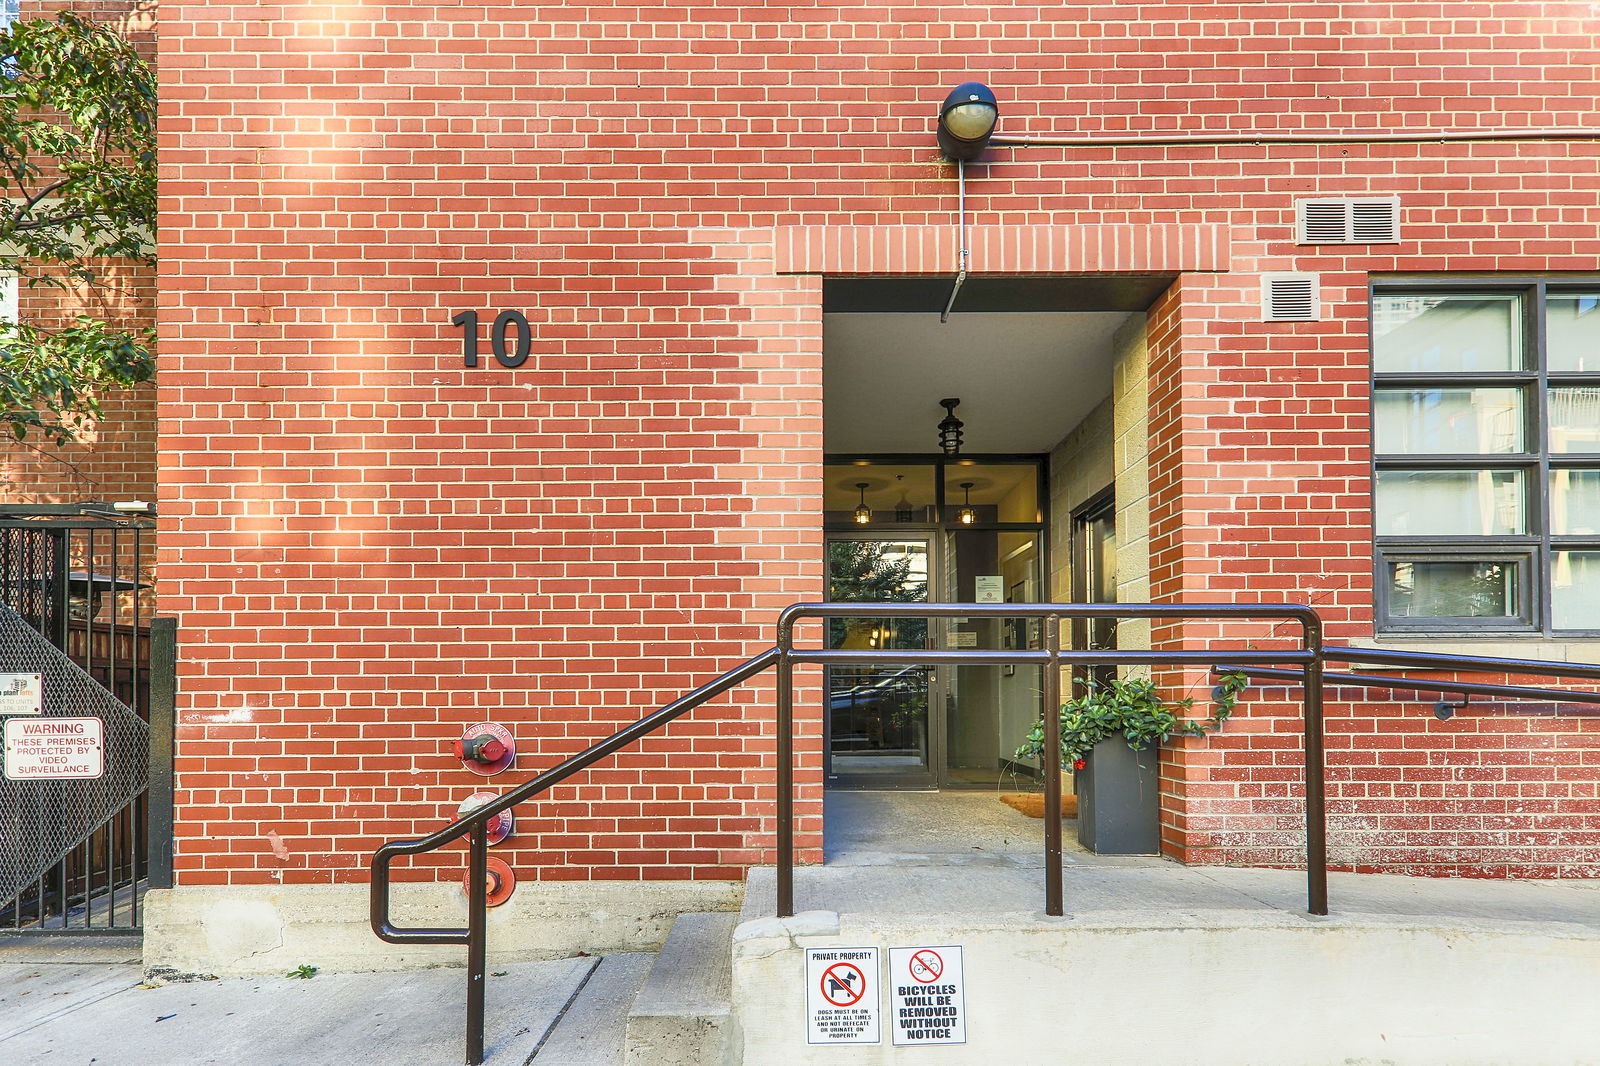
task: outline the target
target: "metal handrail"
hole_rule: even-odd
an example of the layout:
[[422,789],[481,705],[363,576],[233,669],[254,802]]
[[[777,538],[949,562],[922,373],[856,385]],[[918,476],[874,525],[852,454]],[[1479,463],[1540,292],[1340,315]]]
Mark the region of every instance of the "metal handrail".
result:
[[[1045,796],[1045,913],[1062,916],[1061,763],[1059,715],[1048,710],[1060,704],[1060,665],[1214,665],[1219,659],[1248,664],[1298,664],[1303,687],[1306,795],[1308,912],[1327,915],[1326,834],[1322,681],[1322,622],[1314,609],[1303,605],[1175,604],[940,604],[936,603],[799,603],[783,610],[778,620],[777,741],[777,916],[793,916],[793,667],[796,663],[968,665],[1038,664],[1043,666],[1044,735],[1041,770]],[[1041,618],[1044,649],[956,650],[796,649],[793,630],[800,619],[859,618],[940,617]],[[1117,650],[1068,651],[1061,648],[1061,621],[1109,617],[1207,621],[1234,620],[1299,622],[1301,629],[1301,648],[1270,651],[1217,649],[1173,651]]]
[[[1346,646],[1325,646],[1324,659],[1342,662],[1414,667],[1443,672],[1489,673],[1600,680],[1600,665],[1387,649]],[[1343,672],[1323,672],[1324,685],[1372,688],[1469,696],[1477,695],[1531,700],[1589,704],[1600,704],[1600,692],[1496,684],[1440,678],[1418,678],[1405,676]],[[1236,658],[1212,668],[1215,673],[1241,673],[1253,678],[1298,682],[1302,671],[1253,667]]]
[[1600,679],[1600,665],[1573,663],[1557,663],[1537,660],[1515,659],[1416,651],[1338,646],[1325,647],[1324,657],[1335,661],[1422,667],[1443,670],[1481,670],[1485,672],[1521,673],[1585,679]]
[[[704,703],[774,665],[779,655],[776,648],[767,650],[668,705],[423,838],[387,842],[374,853],[371,863],[370,925],[377,936],[388,943],[464,944],[468,947],[467,1038],[466,1063],[475,1066],[483,1061],[483,1033],[486,944],[488,820],[535,796],[634,741],[666,725]],[[390,864],[394,857],[431,851],[469,834],[468,925],[464,928],[402,928],[390,921]]]
[[[1322,715],[1322,623],[1315,611],[1303,605],[1159,604],[946,604],[816,603],[791,605],[778,616],[778,645],[425,837],[384,843],[371,860],[370,924],[376,936],[389,943],[466,944],[468,951],[466,1062],[471,1066],[482,1063],[486,958],[488,821],[772,666],[777,666],[777,879],[779,916],[793,916],[793,666],[797,663],[899,663],[909,665],[1036,663],[1044,666],[1044,707],[1059,705],[1060,666],[1074,664],[1212,665],[1222,656],[1241,663],[1300,665],[1303,684],[1305,715],[1308,911],[1327,914]],[[803,617],[978,617],[1042,619],[1045,650],[861,651],[794,648],[794,626]],[[1061,620],[1105,617],[1216,621],[1226,619],[1297,621],[1301,627],[1301,647],[1287,650],[1075,651],[1061,649]],[[466,928],[407,928],[394,925],[390,918],[391,861],[397,856],[429,852],[469,834],[468,921]],[[1046,913],[1062,915],[1061,781],[1059,714],[1045,713]]]

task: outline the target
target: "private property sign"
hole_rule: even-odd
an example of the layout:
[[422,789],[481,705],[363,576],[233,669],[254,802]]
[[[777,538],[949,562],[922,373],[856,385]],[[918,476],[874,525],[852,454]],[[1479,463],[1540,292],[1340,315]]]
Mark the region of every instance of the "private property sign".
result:
[[100,718],[7,718],[4,727],[4,776],[9,780],[55,780],[100,778],[104,772],[104,725]]
[[808,1044],[875,1044],[880,1042],[879,950],[875,947],[857,948],[807,948],[806,953],[806,996],[808,1023]]

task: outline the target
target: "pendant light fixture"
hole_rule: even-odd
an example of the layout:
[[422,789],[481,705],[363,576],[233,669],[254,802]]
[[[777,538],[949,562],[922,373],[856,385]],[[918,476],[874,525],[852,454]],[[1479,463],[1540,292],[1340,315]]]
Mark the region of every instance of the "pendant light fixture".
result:
[[947,398],[939,401],[940,405],[946,409],[946,416],[938,425],[940,448],[946,456],[955,456],[959,454],[963,437],[962,428],[964,423],[955,416],[955,409],[961,402],[959,398]]
[[904,475],[896,475],[896,481],[901,483],[900,488],[899,498],[895,505],[895,522],[900,523],[908,523],[914,521],[914,511],[913,506],[908,497],[907,491],[904,485]]
[[959,486],[963,489],[964,497],[963,505],[958,514],[958,521],[964,525],[970,525],[975,523],[977,517],[975,509],[970,505],[970,490],[973,486],[974,482],[962,482]]
[[866,504],[864,496],[866,488],[871,484],[867,482],[861,482],[855,484],[860,492],[860,502],[853,512],[855,522],[862,525],[869,524],[872,518],[871,508]]

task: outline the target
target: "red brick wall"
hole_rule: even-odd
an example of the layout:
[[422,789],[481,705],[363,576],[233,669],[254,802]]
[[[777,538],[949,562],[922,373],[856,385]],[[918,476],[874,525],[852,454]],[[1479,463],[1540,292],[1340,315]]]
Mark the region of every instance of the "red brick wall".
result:
[[[76,440],[60,446],[34,432],[20,442],[0,433],[0,500],[13,503],[67,503],[88,500],[155,500],[156,432],[154,385],[116,391],[101,395],[102,415],[86,424]],[[137,329],[153,325],[155,310],[155,269],[138,263],[106,263],[109,287],[93,294],[79,287],[66,291],[45,285],[26,286],[19,293],[19,312],[23,320],[46,326],[67,322],[85,310]],[[24,0],[20,7],[21,19],[41,17],[65,9],[118,26],[150,62],[155,60],[155,4],[133,0]]]
[[[436,826],[474,784],[439,749],[479,715],[514,723],[531,766],[545,766],[766,643],[777,606],[819,594],[820,318],[817,278],[774,274],[773,227],[950,225],[953,175],[935,160],[930,116],[951,84],[979,76],[999,91],[1006,133],[1457,128],[1595,124],[1599,79],[1592,4],[1324,4],[1287,19],[1263,5],[693,6],[368,4],[342,7],[169,2],[163,6],[163,603],[184,625],[178,862],[181,883],[356,880],[378,840]],[[992,151],[968,186],[974,226],[1218,224],[1232,231],[1232,274],[1192,274],[1157,306],[1151,396],[1156,454],[1155,587],[1161,597],[1313,600],[1338,638],[1370,635],[1365,286],[1369,271],[1594,270],[1599,249],[1595,142]],[[1454,873],[1485,832],[1500,856],[1474,872],[1600,872],[1599,815],[1572,768],[1527,762],[1535,781],[1514,775],[1504,738],[1536,736],[1592,772],[1600,745],[1593,719],[1463,716],[1441,727],[1412,703],[1330,707],[1335,853],[1350,864]],[[731,876],[770,842],[770,688],[758,685],[526,812],[511,860],[551,878]],[[1171,848],[1210,861],[1295,861],[1297,717],[1258,698],[1224,734],[1169,758]],[[1292,244],[1293,198],[1368,191],[1402,196],[1404,244],[1316,250]],[[454,312],[526,310],[535,333],[524,367],[461,369]],[[1322,270],[1329,322],[1265,326],[1255,321],[1255,271]],[[1526,789],[1543,789],[1577,828],[1558,869],[1540,849],[1554,830],[1519,818]],[[816,711],[803,746],[809,855],[818,841]],[[1502,807],[1439,780],[1467,769]]]

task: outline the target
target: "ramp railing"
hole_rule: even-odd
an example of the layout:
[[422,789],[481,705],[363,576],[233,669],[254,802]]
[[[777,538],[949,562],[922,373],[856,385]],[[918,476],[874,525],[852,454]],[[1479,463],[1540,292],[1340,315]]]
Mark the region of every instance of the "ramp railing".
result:
[[[525,802],[769,668],[777,668],[776,746],[778,915],[793,915],[794,818],[793,814],[794,666],[801,663],[923,666],[1030,664],[1044,666],[1046,913],[1063,914],[1059,714],[1061,667],[1081,665],[1213,665],[1221,659],[1242,664],[1299,667],[1305,712],[1305,763],[1308,911],[1327,914],[1326,853],[1323,792],[1322,624],[1314,610],[1302,605],[1160,604],[957,604],[815,603],[792,605],[778,619],[778,645],[750,659],[686,695],[427,836],[384,843],[371,859],[370,924],[378,938],[395,944],[461,944],[467,948],[466,1057],[468,1066],[483,1062],[488,880],[488,823],[503,812]],[[804,619],[981,617],[1041,620],[1044,636],[1042,649],[857,650],[796,647],[795,628]],[[1299,647],[1269,651],[1248,648],[1154,651],[1062,648],[1061,621],[1088,618],[1134,618],[1182,621],[1292,621],[1300,625]],[[434,851],[463,837],[468,837],[468,919],[464,928],[398,927],[391,918],[391,866],[395,857]]]
[[[1298,666],[1304,712],[1306,855],[1308,912],[1327,915],[1322,675],[1322,624],[1314,609],[1300,605],[1168,604],[961,604],[817,603],[792,605],[779,615],[777,657],[777,912],[781,918],[794,914],[793,867],[793,666],[802,663],[833,665],[1034,665],[1043,666],[1044,735],[1041,771],[1044,786],[1045,876],[1045,913],[1062,916],[1061,747],[1059,714],[1062,667],[1120,665],[1170,666],[1191,665],[1211,667],[1223,660],[1243,666]],[[1041,619],[1043,637],[1041,649],[836,649],[796,647],[795,628],[801,620],[845,618],[953,618]],[[1061,621],[1096,618],[1139,619],[1202,622],[1296,622],[1300,629],[1299,647],[1273,650],[1213,647],[1189,650],[1064,649]]]
[[[1323,658],[1330,661],[1397,667],[1409,667],[1451,674],[1502,674],[1600,681],[1600,664],[1569,663],[1402,650],[1331,645],[1324,648]],[[1464,700],[1474,695],[1545,702],[1558,702],[1600,705],[1600,692],[1466,681],[1448,677],[1421,678],[1399,674],[1374,674],[1323,671],[1322,680],[1327,687],[1351,687],[1462,696]],[[1216,665],[1212,671],[1219,674],[1235,673],[1262,680],[1302,681],[1303,671],[1252,666],[1241,663],[1236,669],[1233,665]]]

